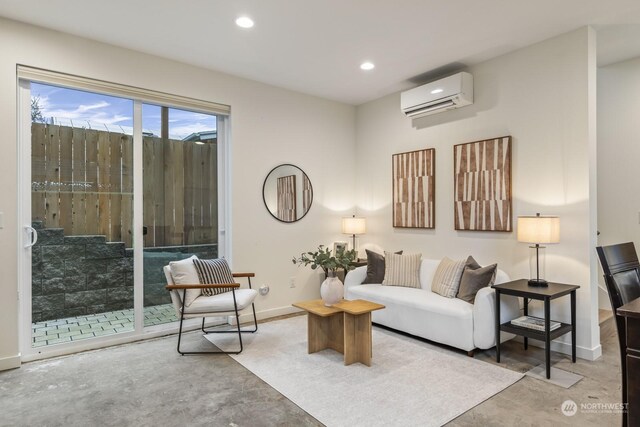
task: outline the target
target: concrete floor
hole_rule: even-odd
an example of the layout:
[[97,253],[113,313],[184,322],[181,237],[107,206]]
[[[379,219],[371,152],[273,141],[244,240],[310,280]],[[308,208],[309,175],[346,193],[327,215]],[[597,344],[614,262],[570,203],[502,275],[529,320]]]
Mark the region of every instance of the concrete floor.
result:
[[[321,424],[264,382],[229,357],[222,355],[180,356],[176,351],[176,335],[26,364],[19,369],[0,372],[0,426],[76,426],[81,427],[104,426],[257,426],[317,426]],[[182,348],[210,349],[210,344],[203,339],[200,332],[185,334]]]
[[[585,376],[577,384],[567,389],[527,376],[510,387],[460,416],[447,425],[451,426],[564,426],[621,426],[622,415],[618,414],[578,412],[575,416],[568,417],[561,413],[561,404],[566,400],[573,400],[577,405],[599,403],[621,403],[620,355],[614,318],[606,315],[607,320],[600,324],[601,342],[603,354],[598,360],[591,362],[578,358],[574,365],[568,355],[551,352],[551,362],[554,367]],[[513,340],[501,346],[501,366],[523,373],[536,366],[544,363],[544,349],[529,346],[529,350],[525,351],[522,344]],[[477,359],[495,364],[495,349],[489,349],[476,355]]]
[[[316,426],[320,423],[228,356],[180,356],[175,352],[176,336],[157,339],[26,364],[20,369],[0,373],[0,426],[166,426],[170,425],[209,426]],[[515,384],[452,421],[450,426],[537,426],[552,425],[611,426],[620,424],[621,415],[579,413],[569,418],[561,413],[560,404],[569,398],[578,403],[615,403],[620,401],[619,352],[613,320],[608,318],[601,326],[602,357],[596,362],[581,361],[572,364],[568,356],[552,352],[552,362],[556,367],[583,375],[584,379],[568,390],[527,376]],[[543,350],[534,347],[525,352],[521,343],[510,341],[502,346],[503,366],[523,373],[544,361]],[[184,345],[205,345],[199,333],[190,333]],[[495,350],[476,353],[478,359],[495,364]]]

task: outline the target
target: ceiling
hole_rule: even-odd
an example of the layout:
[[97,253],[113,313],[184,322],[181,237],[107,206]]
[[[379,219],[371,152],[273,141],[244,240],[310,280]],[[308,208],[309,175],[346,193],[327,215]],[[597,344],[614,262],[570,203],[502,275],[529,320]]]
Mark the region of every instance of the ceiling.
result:
[[[314,95],[356,105],[425,82],[430,78],[468,66],[586,25],[593,25],[600,36],[598,42],[599,64],[606,64],[640,55],[640,1],[636,0],[386,0],[135,0],[88,1],[84,0],[49,0],[36,6],[34,0],[0,0],[0,16],[132,49]],[[253,18],[256,25],[250,30],[238,28],[233,21],[243,13]],[[367,72],[360,70],[359,64],[366,60],[374,62],[377,68]]]

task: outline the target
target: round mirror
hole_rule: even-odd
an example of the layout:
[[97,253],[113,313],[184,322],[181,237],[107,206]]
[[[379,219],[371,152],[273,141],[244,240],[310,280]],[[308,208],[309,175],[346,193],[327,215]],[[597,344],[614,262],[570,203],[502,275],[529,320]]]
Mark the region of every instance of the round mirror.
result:
[[263,199],[267,209],[273,217],[280,221],[289,223],[297,221],[303,218],[309,210],[312,204],[313,194],[311,183],[307,175],[301,169],[294,165],[288,164],[282,164],[272,169],[265,179],[263,187]]

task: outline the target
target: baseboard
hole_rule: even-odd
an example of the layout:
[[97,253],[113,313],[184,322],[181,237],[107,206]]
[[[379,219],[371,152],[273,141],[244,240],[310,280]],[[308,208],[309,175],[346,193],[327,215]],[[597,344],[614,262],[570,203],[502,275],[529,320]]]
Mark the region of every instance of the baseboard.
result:
[[[599,343],[597,346],[591,349],[584,347],[580,346],[576,346],[576,356],[582,359],[590,361],[594,361],[599,358],[602,354],[602,348]],[[557,341],[551,341],[551,350],[565,354],[570,355],[572,354],[572,348],[570,343],[566,343]]]
[[[590,361],[593,361],[602,356],[602,348],[599,343],[597,346],[591,349],[580,346],[576,346],[576,357]],[[557,352],[571,356],[572,352],[571,344],[558,341],[551,341],[551,350]],[[529,339],[529,344],[540,348],[544,348],[544,342],[532,339]],[[523,342],[522,337],[516,337],[515,340]]]
[[9,357],[1,358],[0,361],[0,371],[12,369],[19,368],[21,364],[21,357],[18,353],[18,355]]
[[[283,306],[285,307],[280,307],[266,310],[256,311],[256,316],[258,320],[263,320],[275,317],[280,316],[297,313],[301,311],[300,309],[290,306]],[[251,311],[244,311],[246,312],[240,315],[240,322],[242,323],[253,322],[253,315]],[[230,319],[233,319],[233,324],[235,324],[235,318],[230,315]]]

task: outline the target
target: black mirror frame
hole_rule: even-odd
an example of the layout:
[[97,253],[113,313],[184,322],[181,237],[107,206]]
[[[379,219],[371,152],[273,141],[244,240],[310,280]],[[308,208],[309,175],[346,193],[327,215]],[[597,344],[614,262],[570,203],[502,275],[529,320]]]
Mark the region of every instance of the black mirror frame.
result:
[[[310,211],[313,204],[314,194],[313,186],[309,177],[304,170],[297,166],[293,164],[289,163],[280,164],[271,169],[264,179],[262,191],[263,198],[263,202],[266,209],[272,217],[280,222],[287,224],[295,223],[303,219],[308,213]],[[291,166],[299,170],[309,179],[309,183],[311,187],[311,202],[309,205],[309,209],[305,212],[300,217],[293,221],[285,221],[279,218],[271,212],[266,202],[265,193],[266,184],[269,177],[275,170],[284,166]]]

